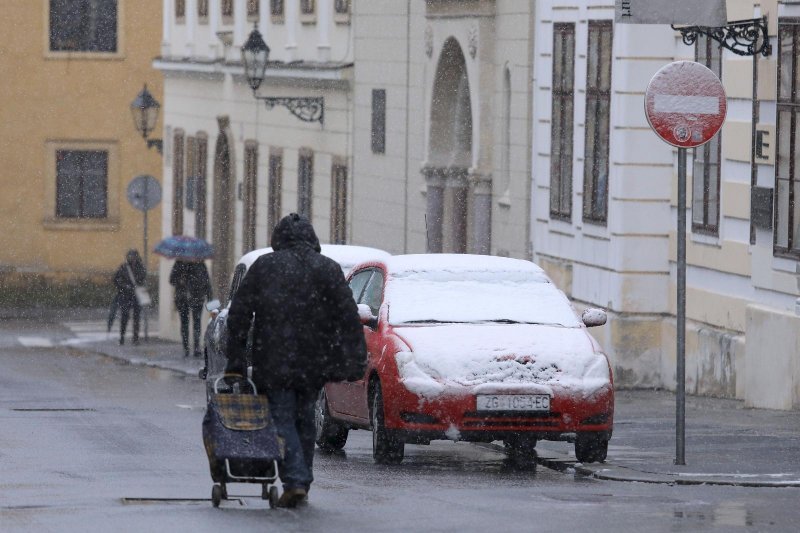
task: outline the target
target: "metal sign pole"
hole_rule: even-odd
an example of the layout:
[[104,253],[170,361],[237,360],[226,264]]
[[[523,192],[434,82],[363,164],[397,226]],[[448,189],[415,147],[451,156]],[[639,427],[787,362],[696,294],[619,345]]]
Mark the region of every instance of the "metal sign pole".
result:
[[[148,211],[158,205],[161,199],[161,187],[158,181],[154,177],[147,175],[139,175],[132,179],[127,188],[127,196],[128,200],[133,207],[143,212],[143,255],[145,274],[145,280],[147,280],[148,260]],[[144,337],[145,341],[149,341],[149,322],[148,313],[149,309],[142,308],[141,312],[144,319]]]
[[[143,217],[144,221],[143,225],[144,229],[143,242],[144,247],[143,251],[144,257],[144,263],[146,276],[145,277],[145,283],[147,283],[148,257],[148,211],[146,208],[143,212]],[[144,317],[144,338],[146,342],[149,341],[148,314],[149,309],[142,309]],[[145,190],[146,192],[146,185]]]
[[676,406],[676,465],[685,465],[685,317],[686,295],[686,148],[678,148],[678,196],[677,237],[677,359]]

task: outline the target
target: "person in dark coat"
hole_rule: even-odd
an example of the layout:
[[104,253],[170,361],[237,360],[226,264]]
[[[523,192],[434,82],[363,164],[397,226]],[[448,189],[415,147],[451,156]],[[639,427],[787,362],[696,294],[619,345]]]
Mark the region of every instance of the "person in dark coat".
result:
[[271,237],[273,252],[259,257],[248,270],[231,303],[227,321],[229,335],[227,372],[245,375],[247,338],[252,323],[252,355],[253,379],[260,393],[266,393],[277,432],[285,441],[285,457],[279,472],[284,490],[278,505],[292,507],[305,500],[313,478],[312,470],[315,441],[314,407],[319,391],[326,382],[358,379],[363,377],[367,358],[363,330],[351,291],[338,264],[320,253],[319,241],[310,222],[304,217],[293,213],[280,220]]
[[139,344],[139,329],[141,308],[137,301],[135,293],[135,287],[144,285],[146,280],[146,271],[140,255],[137,250],[129,250],[126,255],[126,259],[118,268],[113,279],[113,283],[117,291],[117,301],[120,313],[120,345],[124,344],[126,330],[131,310],[133,311],[133,344]]
[[174,302],[179,313],[182,342],[185,358],[189,356],[189,320],[191,315],[194,337],[194,357],[199,357],[201,352],[200,347],[201,320],[202,308],[206,298],[212,300],[212,290],[208,272],[203,261],[190,261],[176,260],[170,274],[169,283],[174,286]]

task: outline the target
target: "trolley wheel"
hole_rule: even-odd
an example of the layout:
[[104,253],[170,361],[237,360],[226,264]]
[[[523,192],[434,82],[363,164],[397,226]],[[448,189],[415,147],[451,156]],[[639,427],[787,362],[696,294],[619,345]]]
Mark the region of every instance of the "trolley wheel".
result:
[[275,485],[269,488],[269,502],[270,508],[277,508],[279,498],[278,489]]
[[263,483],[262,486],[261,500],[268,500],[269,498],[269,490],[270,486],[269,483]]
[[227,486],[225,482],[220,483],[220,484],[222,492],[222,498],[223,500],[227,500],[228,499]]
[[223,494],[221,485],[214,484],[212,488],[211,498],[213,507],[217,508],[220,504]]

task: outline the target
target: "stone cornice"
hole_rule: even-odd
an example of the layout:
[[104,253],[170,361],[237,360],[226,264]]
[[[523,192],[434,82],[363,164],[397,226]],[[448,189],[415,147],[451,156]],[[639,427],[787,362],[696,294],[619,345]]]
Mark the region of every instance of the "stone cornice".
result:
[[[319,82],[328,85],[345,85],[349,83],[352,77],[353,63],[326,62],[328,63],[299,61],[289,63],[269,62],[264,79],[283,80],[289,81],[296,80]],[[156,57],[153,61],[153,67],[166,75],[198,75],[215,77],[230,74],[236,77],[244,77],[244,70],[241,61],[230,62],[219,59],[215,60],[211,59],[172,57]]]

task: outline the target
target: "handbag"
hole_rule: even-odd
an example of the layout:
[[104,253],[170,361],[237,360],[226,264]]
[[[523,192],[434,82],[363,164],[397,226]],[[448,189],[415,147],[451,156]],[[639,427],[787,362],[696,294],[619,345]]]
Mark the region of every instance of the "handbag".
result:
[[142,307],[148,307],[152,305],[152,300],[146,287],[142,286],[135,286],[135,296],[139,305]]
[[134,286],[135,297],[139,306],[142,307],[148,307],[152,305],[152,300],[146,287],[142,286],[136,284],[135,279],[131,270],[130,266],[126,263],[126,268],[129,276]]

